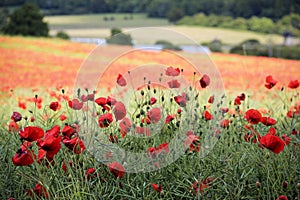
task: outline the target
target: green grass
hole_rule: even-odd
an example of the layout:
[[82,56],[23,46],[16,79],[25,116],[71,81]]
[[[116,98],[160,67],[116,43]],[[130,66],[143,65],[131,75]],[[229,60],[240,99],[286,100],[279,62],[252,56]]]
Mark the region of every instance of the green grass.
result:
[[[200,117],[192,123],[200,125],[194,133],[200,137],[201,149],[199,153],[191,152],[182,154],[179,159],[165,167],[152,172],[126,173],[122,179],[116,179],[109,170],[107,166],[97,161],[91,152],[86,151],[78,155],[69,150],[62,144],[60,151],[55,156],[53,164],[35,162],[29,166],[14,166],[11,160],[21,143],[19,135],[15,132],[8,132],[4,126],[0,126],[0,142],[1,146],[0,163],[0,199],[7,199],[12,196],[18,199],[31,199],[26,193],[26,189],[33,189],[36,183],[42,184],[46,189],[50,199],[180,199],[275,199],[280,195],[285,195],[290,199],[295,199],[300,193],[298,186],[299,180],[298,162],[299,158],[299,136],[292,136],[292,143],[284,148],[283,152],[276,154],[266,149],[259,148],[257,143],[245,142],[243,135],[249,132],[244,127],[247,123],[243,115],[230,116],[227,112],[223,117],[232,120],[228,128],[221,130],[219,140],[207,156],[203,158],[208,144],[206,138],[210,129],[219,126],[204,120],[201,116],[203,110],[204,98],[198,98],[200,104],[199,111]],[[69,117],[76,112],[81,128],[79,135],[83,136],[86,124],[81,118],[85,115],[85,111],[73,111],[62,101],[62,109],[55,112],[50,110],[48,102],[43,109],[34,111],[36,121],[32,123],[24,120],[18,123],[21,127],[35,125],[47,130],[56,125],[63,127],[65,123],[73,124],[75,119],[68,118],[66,122],[62,122],[56,119],[59,114],[63,112],[67,113]],[[148,147],[153,145],[153,138],[145,142],[145,139],[128,137],[122,139],[119,135],[115,123],[104,129],[102,133],[105,137],[111,133],[119,137],[118,146],[146,151]],[[295,121],[299,120],[299,116],[294,119],[287,119],[280,114],[281,110],[271,115],[279,121],[275,126],[280,136],[283,132],[289,134],[290,129],[295,125]],[[159,144],[165,141],[171,141],[177,129],[174,121],[164,128],[164,133],[154,136]],[[213,181],[207,184],[201,193],[195,194],[191,186],[196,180],[200,182],[210,177],[214,177]],[[278,94],[282,99],[281,104],[290,105],[289,99],[291,94],[283,92]],[[232,109],[248,109],[249,105],[253,105],[247,95],[246,101],[240,107],[229,105]],[[261,124],[253,126],[261,135],[265,135],[268,128]],[[185,126],[192,117],[183,111],[181,126]],[[155,192],[151,186],[152,182],[161,185],[163,189],[162,193]],[[97,170],[90,180],[85,174],[87,169],[92,167]],[[177,110],[177,105],[166,101],[164,109]],[[153,95],[154,90],[150,89],[145,96],[137,100],[143,102]],[[67,172],[63,171],[61,167],[63,162],[68,163],[72,159],[72,166],[67,166]],[[47,112],[50,117],[44,121],[41,116]],[[21,115],[29,117],[31,114],[23,110]],[[287,181],[287,188],[282,187],[282,181]],[[45,199],[37,194],[32,199]],[[43,93],[46,102],[51,101],[47,95]],[[32,150],[37,151],[38,147],[33,143]],[[300,97],[293,97],[292,103],[297,101]],[[129,166],[131,163],[123,162],[124,167]],[[103,112],[97,105],[96,107],[99,113]],[[277,102],[270,99],[270,105]],[[159,91],[157,98],[164,94]],[[157,103],[162,103],[159,99]],[[192,91],[191,95],[196,94]],[[134,142],[130,143],[131,138]],[[89,102],[90,106],[94,104]],[[188,103],[192,103],[191,99]]]

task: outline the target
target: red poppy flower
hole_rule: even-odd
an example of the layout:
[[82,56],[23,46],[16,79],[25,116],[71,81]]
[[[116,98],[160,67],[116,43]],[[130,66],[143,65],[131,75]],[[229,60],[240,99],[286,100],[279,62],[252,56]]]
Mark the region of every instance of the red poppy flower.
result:
[[96,169],[94,168],[88,168],[86,171],[86,175],[88,180],[89,180],[95,176]]
[[153,159],[156,157],[157,151],[155,147],[149,147],[147,151],[148,156],[152,158]]
[[118,101],[117,100],[109,96],[107,98],[107,105],[111,106],[116,105],[114,104]]
[[223,114],[228,112],[229,110],[229,108],[221,108],[221,111]]
[[241,93],[241,94],[237,96],[241,101],[244,101],[246,97],[244,93]]
[[144,124],[145,122],[147,124],[151,124],[151,120],[147,117],[145,118],[144,118],[140,121]]
[[206,110],[203,114],[203,115],[205,119],[205,120],[209,121],[209,120],[213,119],[213,118],[209,111]]
[[161,117],[161,110],[158,108],[153,108],[147,112],[147,117],[150,119],[151,123],[155,124],[158,123]]
[[262,117],[261,119],[261,123],[262,123],[267,126],[275,125],[276,124],[276,120],[270,117]]
[[236,97],[234,101],[234,105],[241,105],[241,99],[238,97]]
[[77,99],[73,99],[71,102],[69,99],[68,103],[69,107],[75,110],[78,110],[82,109],[83,105],[83,102],[81,102]]
[[54,126],[53,128],[46,132],[46,134],[44,140],[39,140],[37,144],[38,144],[39,147],[45,151],[46,151],[46,157],[48,158],[52,158],[53,160],[54,155],[56,155],[59,151],[61,147],[60,143],[61,141],[61,136],[59,135],[60,129],[60,127],[58,126]]
[[214,101],[214,96],[210,96],[208,102],[209,103],[211,103],[211,105]]
[[261,120],[262,116],[260,112],[257,110],[253,109],[249,109],[246,113],[245,118],[249,123],[254,124],[258,124]]
[[268,132],[267,134],[276,135],[276,129],[273,127],[271,127]]
[[43,129],[42,129],[38,127],[32,126],[27,126],[29,127],[25,127],[23,130],[19,131],[19,136],[20,134],[21,139],[23,139],[30,142],[36,141],[38,139],[42,138],[44,136],[44,132]]
[[27,108],[26,103],[24,102],[18,101],[18,107],[24,110]]
[[76,134],[76,129],[70,126],[66,125],[66,127],[65,125],[62,131],[63,136],[70,139],[73,135],[75,132]]
[[152,105],[156,103],[157,99],[155,97],[151,97],[150,100],[150,105]]
[[182,107],[185,107],[186,105],[186,94],[184,93],[182,93],[182,95],[175,96],[174,99],[177,104]]
[[162,191],[162,186],[160,186],[154,183],[151,184],[151,185],[153,189],[159,193],[163,192]]
[[284,134],[281,136],[285,144],[285,145],[289,145],[289,144],[291,140],[292,139],[285,134]]
[[81,101],[83,102],[87,102],[88,100],[88,96],[84,95],[83,94],[80,98]]
[[60,120],[63,121],[67,119],[67,117],[63,114],[60,115]]
[[58,109],[59,105],[59,103],[57,102],[51,102],[49,108],[50,106],[50,110],[51,108],[54,112],[55,111]]
[[275,199],[278,200],[288,200],[288,198],[286,196],[282,195],[280,196],[279,196]]
[[293,129],[291,132],[292,135],[297,135],[298,134],[297,130]]
[[159,145],[156,149],[160,152],[164,152],[166,154],[170,153],[169,152],[168,143],[163,143]]
[[150,128],[137,126],[135,129],[135,131],[136,133],[144,135],[149,137],[151,134],[151,133],[149,129]]
[[270,75],[266,77],[266,82],[265,87],[268,89],[270,89],[274,87],[277,83],[278,82],[274,79],[272,79],[274,78]]
[[167,76],[178,76],[180,73],[180,69],[178,68],[174,68],[170,66],[171,67],[168,67],[165,73]]
[[81,153],[85,150],[85,146],[83,142],[80,138],[76,137],[75,137],[71,139],[66,139],[66,138],[62,141],[67,148],[71,150],[76,154],[80,154]]
[[129,119],[127,118],[123,118],[121,122],[119,124],[121,134],[123,138],[124,138],[126,134],[130,131],[132,125]]
[[21,121],[22,119],[22,117],[20,113],[18,112],[13,112],[12,117],[11,115],[11,119],[15,122]]
[[274,153],[277,154],[284,150],[284,142],[280,137],[273,135],[269,134],[265,134],[267,135],[261,137],[259,141],[262,146],[270,150]]
[[116,102],[114,106],[113,112],[115,117],[116,121],[123,119],[126,115],[126,110],[125,105],[121,102]]
[[282,182],[282,187],[285,188],[287,188],[287,182],[285,181]]
[[100,115],[98,122],[98,123],[101,128],[108,127],[113,121],[112,115],[111,113],[108,113]]
[[178,80],[172,80],[168,82],[167,81],[169,88],[180,88],[180,82],[179,84]]
[[195,134],[191,131],[189,131],[186,133],[187,137],[184,141],[184,145],[185,147],[189,147],[189,152],[197,152],[195,153],[199,152],[201,147],[200,146],[200,141],[199,136],[193,135]]
[[205,191],[203,190],[210,187],[206,184],[208,184],[216,179],[214,178],[209,178],[205,179],[205,180],[201,182],[199,181],[195,181],[192,186],[191,188],[192,188],[195,194],[198,194],[199,192],[202,193]]
[[204,74],[200,80],[200,84],[202,88],[207,88],[205,87],[209,86],[210,82],[210,79],[208,75]]
[[224,119],[220,122],[220,126],[223,128],[225,128],[229,125],[230,121],[228,119]]
[[299,81],[297,80],[294,80],[290,81],[290,82],[288,86],[289,88],[294,89],[298,88],[299,86]]
[[122,87],[127,85],[127,83],[124,77],[120,74],[119,74],[117,78],[117,84],[121,86],[122,86]]
[[28,150],[28,147],[25,145],[21,145],[21,146],[13,157],[12,160],[13,164],[17,166],[24,166],[31,165],[33,163],[36,156],[35,155],[31,150]]
[[169,115],[166,117],[165,124],[169,124],[168,123],[175,119],[174,115]]
[[17,123],[15,121],[11,121],[8,126],[9,126],[9,132],[14,132],[19,131],[19,127]]
[[95,99],[95,103],[96,103],[101,106],[103,107],[104,106],[107,104],[107,98],[103,97],[98,97],[100,98]]
[[121,178],[120,179],[124,176],[125,171],[124,167],[119,163],[117,162],[113,162],[109,164],[109,168],[111,173],[117,178]]
[[[41,184],[37,183],[39,184],[36,184],[35,188],[32,189],[34,190],[32,190],[27,189],[26,192],[29,196],[34,197],[34,195],[32,194],[34,193],[36,195],[39,197],[49,198],[49,195],[45,187],[44,188]],[[34,192],[32,193],[32,191]]]
[[163,153],[168,154],[169,152],[168,143],[163,143],[161,144],[157,147],[149,147],[147,151],[148,156],[152,158],[153,160],[158,154]]
[[108,103],[108,99],[104,97],[100,97],[96,99],[95,102],[96,103],[104,109],[108,111],[110,111],[110,108],[106,105],[111,105]]

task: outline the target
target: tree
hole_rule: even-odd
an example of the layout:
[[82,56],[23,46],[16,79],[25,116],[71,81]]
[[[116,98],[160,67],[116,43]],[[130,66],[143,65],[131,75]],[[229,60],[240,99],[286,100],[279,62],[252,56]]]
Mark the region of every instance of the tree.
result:
[[184,14],[182,10],[183,9],[177,8],[173,7],[175,8],[169,9],[171,10],[167,13],[167,17],[169,21],[170,22],[176,22],[184,16]]
[[130,34],[127,34],[123,33],[121,29],[117,28],[112,28],[111,31],[111,37],[106,39],[106,42],[109,44],[126,45],[127,45],[131,46],[132,44],[132,38]]
[[44,15],[40,12],[39,8],[35,5],[30,3],[27,3],[18,9],[8,17],[8,22],[3,28],[3,32],[6,34],[14,35],[35,36],[48,36],[49,29],[47,23],[43,22]]

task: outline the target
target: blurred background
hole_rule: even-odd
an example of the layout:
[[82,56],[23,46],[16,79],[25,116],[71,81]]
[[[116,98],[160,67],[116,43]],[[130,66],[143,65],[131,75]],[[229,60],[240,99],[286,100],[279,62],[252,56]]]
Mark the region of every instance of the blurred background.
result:
[[[171,38],[167,35],[155,34],[148,31],[139,31],[138,34],[126,36],[126,32],[135,28],[146,27],[157,27],[166,28],[188,36],[197,43],[207,47],[203,51],[210,52],[218,52],[286,58],[291,59],[300,59],[300,52],[299,48],[300,42],[300,0],[294,0],[131,0],[127,1],[115,0],[2,0],[0,4],[0,31],[5,34],[32,35],[41,27],[34,27],[34,23],[25,22],[34,30],[31,34],[22,21],[27,20],[34,9],[24,9],[24,18],[20,13],[16,16],[15,12],[27,3],[35,5],[42,15],[42,20],[46,23],[48,30],[41,35],[46,36],[59,37],[79,42],[99,44],[114,43],[129,45],[154,45],[158,48],[167,48],[178,50],[197,51],[197,49],[187,46],[186,42]],[[108,41],[112,35],[124,32],[124,41]],[[18,26],[18,31],[14,30],[14,26]]]

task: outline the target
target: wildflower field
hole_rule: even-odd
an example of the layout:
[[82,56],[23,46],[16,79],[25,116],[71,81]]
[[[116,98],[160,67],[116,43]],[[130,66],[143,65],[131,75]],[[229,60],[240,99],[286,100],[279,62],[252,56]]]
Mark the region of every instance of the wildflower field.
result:
[[[145,51],[135,50],[130,47],[112,45],[100,47],[55,39],[0,36],[0,114],[1,118],[0,137],[0,199],[271,199],[300,199],[300,98],[299,94],[300,68],[300,61],[271,58],[212,53],[210,56],[190,53],[163,51]],[[196,71],[191,63],[196,65],[204,71]],[[91,56],[93,51],[97,57]],[[83,71],[84,66],[90,67]],[[94,84],[94,89],[88,84]]]

